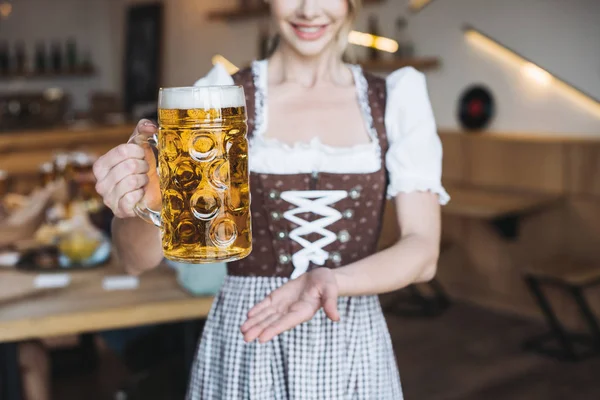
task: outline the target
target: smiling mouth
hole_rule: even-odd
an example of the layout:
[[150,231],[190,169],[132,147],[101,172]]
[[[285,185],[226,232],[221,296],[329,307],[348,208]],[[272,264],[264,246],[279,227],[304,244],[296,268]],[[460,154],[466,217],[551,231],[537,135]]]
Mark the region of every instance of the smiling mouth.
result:
[[299,24],[289,23],[293,29],[295,33],[300,39],[307,40],[314,40],[318,39],[325,33],[328,26],[327,24],[323,25],[311,25]]

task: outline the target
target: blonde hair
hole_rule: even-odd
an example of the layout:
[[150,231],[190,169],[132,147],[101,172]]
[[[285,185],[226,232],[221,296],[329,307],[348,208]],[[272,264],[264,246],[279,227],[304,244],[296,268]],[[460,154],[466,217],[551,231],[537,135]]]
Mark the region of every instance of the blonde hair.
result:
[[[341,57],[345,60],[350,60],[354,58],[353,54],[349,54],[348,47],[348,36],[355,22],[362,7],[362,0],[347,0],[348,6],[348,14],[346,20],[342,26],[335,41]],[[269,39],[268,49],[266,57],[270,57],[277,48],[280,40],[279,34],[276,34]]]
[[360,11],[362,7],[362,0],[348,0],[348,15],[346,20],[340,30],[336,39],[337,46],[343,59],[347,60],[355,58],[353,54],[349,54],[348,47],[348,36],[352,29]]

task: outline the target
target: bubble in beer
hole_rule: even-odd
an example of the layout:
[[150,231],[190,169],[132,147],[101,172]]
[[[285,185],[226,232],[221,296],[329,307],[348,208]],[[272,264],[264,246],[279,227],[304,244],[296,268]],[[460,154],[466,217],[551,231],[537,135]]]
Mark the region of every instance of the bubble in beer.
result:
[[163,198],[164,216],[171,220],[178,217],[185,208],[184,200],[179,192],[172,189],[168,189],[164,194]]
[[177,236],[180,243],[188,245],[192,245],[196,243],[198,234],[196,225],[189,220],[185,219],[177,225]]
[[207,134],[199,134],[192,137],[190,141],[189,151],[190,157],[196,161],[201,162],[208,162],[214,159],[218,152],[214,137]]
[[229,178],[229,170],[230,166],[228,161],[224,159],[218,159],[213,161],[210,165],[208,169],[209,176],[209,180],[212,185],[215,189],[221,190],[225,190],[228,188]]
[[225,218],[216,222],[212,227],[210,233],[211,239],[216,246],[223,247],[228,247],[236,240],[237,236],[237,229],[235,223],[231,219]]
[[191,210],[193,214],[197,219],[204,220],[210,220],[214,218],[219,212],[221,205],[221,200],[217,197],[216,193],[212,192],[208,190],[198,190],[192,197],[190,202]]
[[189,190],[194,188],[198,183],[199,179],[197,179],[195,166],[190,163],[191,162],[186,161],[179,164],[175,171],[174,177],[176,182],[178,186],[185,190]]

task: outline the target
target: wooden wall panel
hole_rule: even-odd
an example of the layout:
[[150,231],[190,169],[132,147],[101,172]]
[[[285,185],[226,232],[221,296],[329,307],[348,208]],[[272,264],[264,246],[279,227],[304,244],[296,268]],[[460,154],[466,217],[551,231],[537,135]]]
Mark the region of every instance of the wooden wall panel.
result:
[[600,269],[600,199],[596,198],[569,199],[567,207],[567,220],[565,228],[566,240],[568,247],[568,253],[574,258],[586,260],[597,260]]
[[554,142],[523,142],[504,140],[494,140],[481,137],[470,137],[465,140],[465,151],[468,155],[467,182],[472,185],[500,188],[511,190],[520,190],[532,192],[553,193],[562,193],[565,189],[565,174],[564,169],[565,159],[564,144]]
[[592,142],[581,142],[567,145],[567,161],[566,166],[568,190],[572,194],[583,196],[594,196],[600,198],[600,143]]
[[465,177],[466,155],[463,149],[464,147],[463,135],[454,133],[441,133],[440,136],[442,142],[443,152],[443,165],[442,170],[444,183],[451,182],[454,184],[459,184],[463,182]]

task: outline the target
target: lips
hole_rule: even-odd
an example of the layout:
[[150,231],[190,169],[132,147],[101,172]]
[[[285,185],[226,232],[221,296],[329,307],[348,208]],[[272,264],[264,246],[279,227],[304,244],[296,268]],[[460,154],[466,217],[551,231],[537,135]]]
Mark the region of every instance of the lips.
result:
[[323,36],[326,32],[328,26],[327,24],[323,25],[318,25],[298,24],[290,23],[291,27],[298,38],[302,40],[309,40],[307,41],[317,40]]

